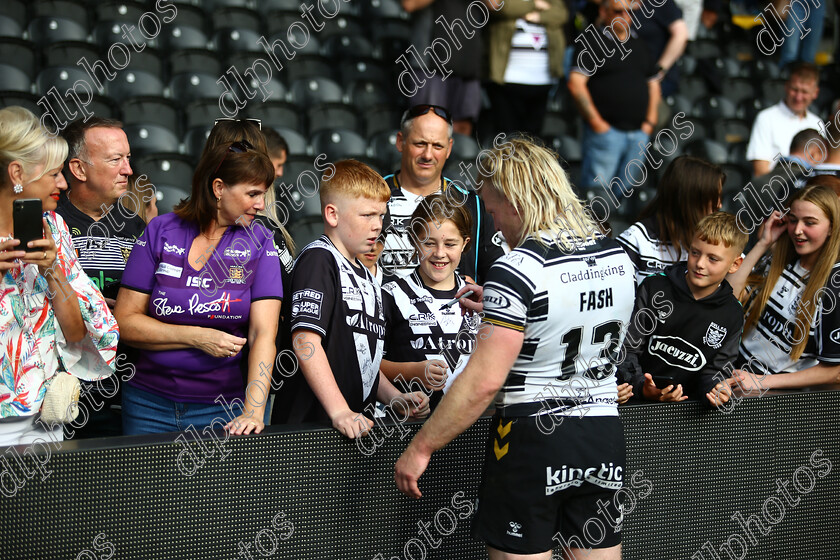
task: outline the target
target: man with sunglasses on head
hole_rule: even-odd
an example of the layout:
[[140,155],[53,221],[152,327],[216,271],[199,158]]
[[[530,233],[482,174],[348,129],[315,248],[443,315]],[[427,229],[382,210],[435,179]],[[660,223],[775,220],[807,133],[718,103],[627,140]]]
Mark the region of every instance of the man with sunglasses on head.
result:
[[503,252],[502,248],[493,242],[495,229],[492,218],[475,192],[443,176],[443,167],[452,150],[453,123],[450,112],[442,106],[424,104],[413,106],[403,114],[397,138],[396,147],[402,154],[400,169],[384,178],[391,189],[391,197],[388,203],[391,224],[379,263],[386,275],[406,276],[419,264],[409,234],[409,223],[411,215],[424,198],[435,193],[445,193],[448,202],[453,205],[462,205],[469,211],[472,221],[471,241],[463,253],[458,272],[478,282],[482,282],[490,266]]
[[[76,120],[61,133],[70,147],[65,172],[69,189],[60,197],[56,211],[67,223],[80,264],[113,309],[128,257],[145,227],[144,220],[121,203],[120,197],[127,193],[128,179],[133,172],[129,161],[130,153],[129,143],[120,121],[95,117],[85,120]],[[85,384],[81,391],[91,393],[83,397],[81,405],[86,405],[87,420],[83,422],[85,413],[74,423],[75,433],[74,438],[116,436],[121,434],[121,421],[118,411],[121,398],[113,377],[98,384]],[[156,193],[150,185],[139,190],[138,207],[146,204]],[[121,365],[130,363],[131,350],[120,343],[117,350],[118,361]]]

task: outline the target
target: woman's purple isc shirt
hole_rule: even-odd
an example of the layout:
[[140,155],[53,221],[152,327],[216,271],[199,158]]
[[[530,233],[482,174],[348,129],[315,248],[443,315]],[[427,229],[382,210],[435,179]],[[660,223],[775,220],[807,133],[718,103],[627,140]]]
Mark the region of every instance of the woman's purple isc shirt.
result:
[[[197,224],[184,221],[171,212],[152,220],[134,246],[123,274],[122,286],[150,295],[148,314],[165,323],[213,328],[241,337],[247,337],[250,305],[258,299],[282,299],[281,268],[271,233],[259,224],[249,228],[238,226],[229,227],[214,250],[205,254],[203,267],[197,272],[187,259],[193,241],[199,234]],[[164,351],[137,350],[136,373],[130,383],[142,389],[176,401],[213,403],[221,394],[226,400],[244,397],[243,375],[240,370],[241,352],[231,358],[217,358],[193,348]]]

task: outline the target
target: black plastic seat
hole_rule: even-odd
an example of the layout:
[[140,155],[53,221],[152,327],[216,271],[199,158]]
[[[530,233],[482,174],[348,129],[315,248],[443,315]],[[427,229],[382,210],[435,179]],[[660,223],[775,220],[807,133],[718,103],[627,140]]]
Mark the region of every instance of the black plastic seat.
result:
[[724,78],[721,83],[723,94],[726,98],[737,104],[745,99],[751,99],[756,97],[756,91],[752,80],[748,78],[735,77],[737,78]]
[[289,128],[302,133],[306,130],[303,122],[304,114],[302,108],[290,103],[279,101],[270,101],[262,103],[251,103],[245,108],[249,117],[261,119],[263,126]]
[[49,18],[59,14],[61,18],[75,22],[85,29],[89,26],[88,10],[84,3],[72,0],[36,0],[30,4],[32,14],[34,18],[45,17]]
[[399,18],[406,19],[410,16],[403,8],[398,0],[369,0],[365,7],[365,13],[368,17],[381,19],[390,18]]
[[168,50],[198,49],[202,49],[206,48],[209,41],[207,34],[199,27],[187,25],[175,20],[171,26],[166,26],[159,36],[160,41],[162,46]]
[[0,90],[24,92],[30,92],[32,88],[32,80],[28,75],[18,68],[4,63],[0,63]]
[[190,158],[178,153],[158,152],[160,153],[152,153],[132,159],[132,165],[146,174],[148,178],[153,184],[180,185],[185,189],[189,191],[194,171],[194,167]]
[[226,28],[243,29],[247,29],[261,34],[262,25],[261,27],[262,20],[261,16],[257,11],[242,7],[223,7],[213,12],[211,17],[214,29],[218,30]]
[[351,35],[342,33],[327,37],[323,44],[321,53],[325,56],[331,58],[366,57],[372,57],[374,52],[374,48],[370,41],[363,36],[359,35]]
[[389,88],[377,82],[364,80],[354,82],[347,88],[348,102],[362,111],[375,106],[388,105],[396,101],[397,97],[393,91],[393,87]]
[[366,109],[362,114],[363,119],[365,122],[365,134],[369,138],[376,134],[383,132],[396,133],[399,127],[399,122],[402,114],[401,110],[389,105],[387,106],[377,106]]
[[582,162],[582,150],[580,142],[572,136],[565,135],[552,138],[549,145],[557,152],[559,156],[568,162]]
[[[37,91],[43,95],[47,93],[52,87],[56,87],[62,95],[78,81],[84,82],[94,89],[94,84],[89,84],[90,80],[88,74],[80,68],[76,67],[61,66],[59,67],[49,67],[42,70],[38,75],[35,82]],[[92,93],[99,93],[96,90]]]
[[214,52],[203,49],[188,49],[171,52],[169,58],[170,72],[172,76],[183,73],[207,73],[218,77],[222,74],[223,70],[220,60]]
[[263,50],[259,43],[261,36],[258,32],[250,29],[228,27],[217,30],[213,36],[213,40],[216,50],[221,53],[234,52],[259,52]]
[[366,157],[367,141],[360,135],[356,132],[351,130],[336,130],[324,130],[314,133],[310,138],[310,145],[314,154],[326,154],[329,161],[334,161],[342,159],[358,157]]
[[[132,0],[112,0],[103,2],[96,2],[94,10],[97,21],[112,21],[130,24],[136,26],[141,18],[146,12],[146,6],[144,3]],[[147,29],[152,32],[151,25]]]
[[15,38],[4,38],[0,40],[0,61],[6,64],[16,67],[25,73],[32,79],[37,75],[38,65],[37,49],[36,45],[29,41]]
[[361,58],[350,60],[344,60],[340,66],[339,71],[342,84],[346,86],[358,80],[363,80],[375,82],[386,85],[390,82],[390,73],[381,62],[373,58]]
[[173,76],[169,84],[172,98],[180,101],[186,103],[200,99],[219,99],[224,92],[224,87],[218,83],[219,75],[201,72],[194,73],[184,73]]
[[37,44],[42,46],[63,41],[85,41],[88,35],[87,28],[77,22],[70,19],[50,16],[46,17],[38,17],[32,20],[27,27],[30,40]]
[[305,137],[299,132],[290,128],[284,127],[272,127],[286,142],[289,148],[289,155],[301,155],[306,153],[308,143]]
[[7,107],[16,105],[24,108],[36,115],[41,115],[45,109],[37,104],[41,96],[23,91],[7,91],[0,91],[0,107]]
[[179,136],[182,129],[181,105],[172,100],[161,97],[134,97],[124,101],[121,106],[123,124],[156,124],[168,128]]
[[689,141],[685,146],[684,153],[707,160],[718,165],[727,163],[729,158],[726,146],[712,139],[706,138],[697,138],[699,139]]
[[165,86],[158,76],[142,70],[135,70],[127,68],[127,69],[117,72],[113,80],[106,83],[106,92],[119,103],[132,97],[141,96],[164,96]]
[[180,142],[178,137],[170,130],[161,126],[153,124],[134,124],[125,126],[124,130],[128,138],[131,149],[133,155],[138,156],[158,152],[178,152]]
[[455,159],[474,163],[480,152],[480,148],[476,140],[472,137],[457,133],[453,133],[453,144],[451,156]]
[[188,131],[194,128],[212,127],[216,119],[226,116],[222,114],[217,100],[209,99],[200,99],[192,102],[185,107],[184,112],[185,127]]
[[360,118],[358,112],[352,106],[339,103],[328,103],[311,106],[306,112],[309,125],[308,128],[310,135],[321,130],[337,129],[360,130]]
[[335,68],[335,62],[319,55],[297,55],[286,67],[284,71],[287,75],[287,79],[289,83],[309,78],[315,79],[322,78],[333,79],[336,73]]
[[695,101],[695,107],[694,116],[710,121],[727,118],[735,118],[737,111],[735,103],[727,97],[711,95]]
[[320,103],[339,102],[343,102],[343,92],[341,87],[334,81],[328,78],[318,77],[320,78],[306,78],[298,80],[292,83],[290,94],[290,100],[304,107],[308,107]]
[[185,188],[181,188],[167,185],[155,185],[157,200],[156,204],[159,214],[163,214],[171,212],[176,205],[190,196],[190,185],[185,185]]
[[400,167],[401,159],[401,154],[396,147],[397,130],[390,131],[383,131],[373,134],[369,139],[369,151],[373,157],[381,161],[389,172],[396,170]]
[[20,23],[13,18],[5,14],[0,14],[0,37],[19,38],[23,35],[23,28]]

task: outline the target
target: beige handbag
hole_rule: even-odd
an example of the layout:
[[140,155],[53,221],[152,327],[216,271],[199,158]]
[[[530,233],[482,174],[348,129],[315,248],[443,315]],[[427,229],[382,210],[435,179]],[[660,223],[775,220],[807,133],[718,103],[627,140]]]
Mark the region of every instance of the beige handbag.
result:
[[76,377],[66,372],[57,372],[49,382],[41,410],[41,419],[45,424],[50,425],[69,423],[76,419],[79,414],[80,382]]

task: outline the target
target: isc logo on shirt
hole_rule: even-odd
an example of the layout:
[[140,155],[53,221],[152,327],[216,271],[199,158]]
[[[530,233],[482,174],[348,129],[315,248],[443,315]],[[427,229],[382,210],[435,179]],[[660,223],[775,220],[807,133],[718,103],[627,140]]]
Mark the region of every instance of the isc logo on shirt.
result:
[[211,278],[207,276],[201,276],[197,277],[187,277],[186,287],[190,287],[202,288],[206,289],[210,287],[209,285],[211,280]]

